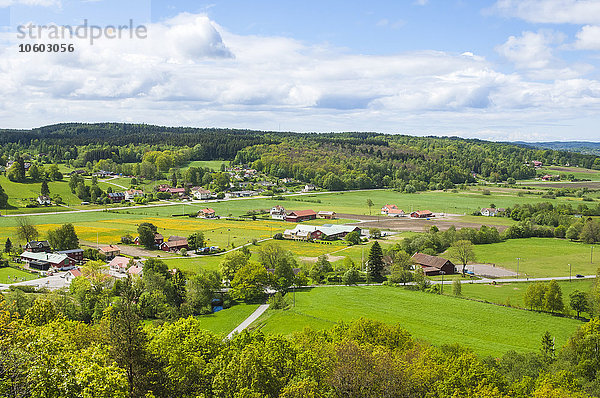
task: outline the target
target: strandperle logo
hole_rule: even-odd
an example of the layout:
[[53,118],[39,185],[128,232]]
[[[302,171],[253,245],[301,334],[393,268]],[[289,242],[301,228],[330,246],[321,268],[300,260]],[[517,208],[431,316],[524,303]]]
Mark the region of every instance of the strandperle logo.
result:
[[23,40],[31,39],[36,40],[42,39],[59,40],[71,39],[75,38],[82,39],[88,39],[92,46],[96,40],[103,39],[146,39],[148,31],[146,25],[134,25],[132,18],[127,25],[108,25],[104,26],[94,25],[89,25],[86,18],[83,24],[78,26],[52,24],[46,25],[39,25],[31,23],[17,26],[17,38]]

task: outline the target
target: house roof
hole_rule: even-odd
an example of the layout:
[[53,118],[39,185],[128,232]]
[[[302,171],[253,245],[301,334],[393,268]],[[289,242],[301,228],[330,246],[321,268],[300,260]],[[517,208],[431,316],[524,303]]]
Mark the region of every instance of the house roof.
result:
[[392,204],[387,204],[383,206],[382,209],[387,209],[391,210],[394,209],[398,209],[396,205]]
[[169,188],[167,191],[171,193],[185,193],[185,188]]
[[74,249],[59,251],[56,253],[63,254],[67,254],[78,253],[83,252],[83,249],[77,248],[79,249]]
[[82,272],[78,269],[77,268],[69,270],[69,274],[70,272],[73,276],[74,277],[82,276]]
[[211,214],[216,212],[211,208],[205,208],[207,209],[203,209],[199,210],[199,213],[207,214]]
[[171,236],[166,240],[169,242],[185,240],[188,240],[184,237],[178,236]]
[[130,259],[126,257],[120,256],[116,256],[109,264],[109,266],[113,268],[126,268],[129,263]]
[[42,253],[23,252],[20,257],[31,260],[38,261],[48,262],[52,264],[58,264],[63,262],[69,258],[65,254],[52,253],[48,253],[40,252]]
[[46,240],[42,241],[31,241],[26,244],[25,248],[50,248],[50,245],[48,241]]
[[314,215],[318,214],[314,211],[309,209],[310,210],[304,210],[292,211],[287,215],[294,215],[299,217],[304,216]]
[[106,253],[111,252],[120,251],[120,249],[118,246],[114,245],[107,245],[109,246],[104,246],[99,248],[99,250]]
[[495,208],[482,208],[481,211],[482,212],[488,211],[489,212],[498,212],[499,210]]
[[189,245],[188,244],[188,242],[186,238],[183,238],[183,239],[172,241],[171,240],[169,241],[163,242],[163,245],[165,245],[170,248],[175,248],[185,246]]
[[411,257],[414,262],[420,265],[428,267],[432,267],[440,269],[448,262],[452,265],[451,261],[441,257],[428,255],[426,254],[417,252]]
[[192,187],[192,192],[197,192],[202,194],[202,193],[206,194],[210,194],[212,192],[209,190],[205,189],[201,187],[194,187],[193,189]]
[[141,274],[142,270],[143,270],[143,266],[136,265],[132,265],[127,271],[129,274],[133,275],[137,275]]
[[412,213],[420,214],[418,215],[434,214],[431,211],[427,210],[423,210],[419,211],[415,211]]
[[326,224],[321,226],[302,225],[298,224],[294,229],[284,231],[287,234],[293,234],[297,236],[306,236],[314,232],[319,231],[324,234],[328,236],[335,235],[342,233],[349,233],[359,228],[355,226],[339,225]]
[[333,211],[319,211],[318,214],[321,215],[333,215],[336,213]]
[[388,214],[404,214],[405,212],[401,209],[393,208],[395,209],[392,209],[388,210]]

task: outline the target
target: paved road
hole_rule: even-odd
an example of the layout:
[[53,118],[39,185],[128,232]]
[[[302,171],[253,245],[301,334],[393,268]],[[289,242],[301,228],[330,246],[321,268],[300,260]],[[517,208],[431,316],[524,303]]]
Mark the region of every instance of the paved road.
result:
[[268,308],[270,304],[262,304],[247,318],[231,332],[227,335],[226,339],[230,339],[234,334],[239,333],[245,329],[263,314]]

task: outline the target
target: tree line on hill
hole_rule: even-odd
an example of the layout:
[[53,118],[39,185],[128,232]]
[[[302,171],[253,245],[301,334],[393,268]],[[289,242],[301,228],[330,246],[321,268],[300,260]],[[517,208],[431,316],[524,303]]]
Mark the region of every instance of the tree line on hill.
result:
[[[576,164],[583,167],[600,169],[600,158],[590,155],[550,150],[541,150],[509,144],[454,138],[419,137],[370,133],[311,134],[281,133],[241,130],[181,128],[110,123],[95,124],[62,124],[30,130],[1,130],[0,164],[22,158],[42,164],[55,163],[68,163],[74,167],[105,170],[152,179],[191,160],[225,159],[240,164],[251,164],[253,168],[275,177],[286,177],[312,183],[330,190],[385,187],[410,192],[432,189],[446,189],[475,181],[474,174],[493,182],[509,181],[534,177],[537,172],[530,163],[535,160],[548,164]],[[14,176],[18,182],[26,177],[21,173]]]

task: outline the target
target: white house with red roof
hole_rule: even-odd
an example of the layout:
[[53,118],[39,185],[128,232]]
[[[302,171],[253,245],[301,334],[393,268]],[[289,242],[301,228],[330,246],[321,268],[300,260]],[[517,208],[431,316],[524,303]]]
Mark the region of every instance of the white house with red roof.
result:
[[211,208],[206,208],[198,211],[197,216],[199,218],[204,218],[209,219],[216,218],[216,211]]

